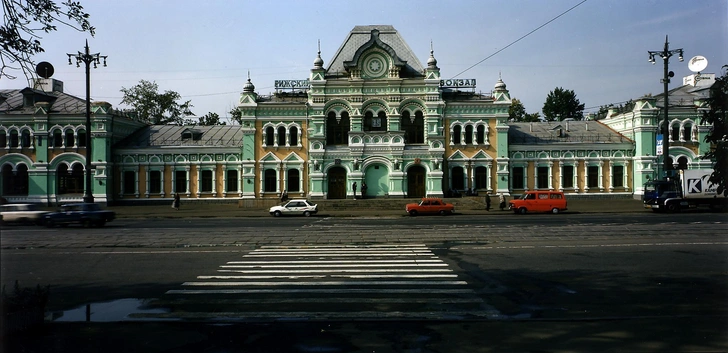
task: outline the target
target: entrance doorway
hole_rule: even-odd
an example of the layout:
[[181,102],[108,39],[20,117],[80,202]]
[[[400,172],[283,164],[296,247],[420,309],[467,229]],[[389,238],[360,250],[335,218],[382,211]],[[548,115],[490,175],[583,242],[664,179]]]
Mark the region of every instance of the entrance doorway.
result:
[[341,167],[333,167],[327,172],[328,188],[327,199],[345,199],[347,187],[346,182],[346,170]]
[[465,172],[463,168],[464,167],[456,166],[451,169],[451,187],[456,190],[462,193],[465,189]]
[[424,167],[420,166],[411,166],[407,171],[407,197],[412,198],[418,198],[425,197],[426,192],[425,181],[425,176],[426,172]]
[[377,163],[368,166],[365,171],[365,178],[368,188],[367,197],[385,196],[389,194],[389,170],[385,165]]

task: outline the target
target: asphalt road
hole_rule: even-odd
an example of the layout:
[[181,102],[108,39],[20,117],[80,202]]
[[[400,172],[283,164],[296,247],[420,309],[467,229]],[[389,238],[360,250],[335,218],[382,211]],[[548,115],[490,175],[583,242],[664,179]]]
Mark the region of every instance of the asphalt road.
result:
[[[539,349],[543,351],[667,351],[728,351],[728,223],[724,214],[709,213],[657,214],[511,215],[500,217],[285,218],[175,219],[119,219],[105,228],[44,228],[20,226],[4,227],[2,231],[2,283],[9,286],[16,280],[27,286],[51,284],[50,311],[59,313],[82,305],[126,298],[151,298],[154,306],[175,306],[177,314],[201,311],[230,313],[230,301],[193,299],[182,302],[165,299],[170,291],[185,290],[184,284],[216,271],[221,265],[265,249],[320,249],[374,245],[421,246],[456,275],[468,290],[434,311],[441,313],[469,310],[482,316],[423,316],[432,309],[398,302],[391,296],[374,295],[366,310],[342,303],[333,306],[345,316],[284,322],[266,317],[260,320],[222,320],[215,314],[212,321],[230,324],[222,328],[206,321],[110,323],[50,323],[41,331],[6,341],[8,351],[47,351],[50,344],[62,351],[74,344],[88,350],[123,351],[389,351],[506,351]],[[276,298],[254,299],[255,305],[234,303],[246,318],[252,312],[282,313],[281,303],[295,302],[299,295],[276,294]],[[392,307],[378,309],[388,314],[401,307],[416,313],[415,319],[362,317],[361,313],[375,312],[387,299]],[[130,335],[140,338],[132,342],[105,344]],[[308,305],[309,312],[323,311],[314,303]],[[423,284],[420,290],[424,292],[433,285]],[[149,332],[158,332],[154,338],[147,338]]]

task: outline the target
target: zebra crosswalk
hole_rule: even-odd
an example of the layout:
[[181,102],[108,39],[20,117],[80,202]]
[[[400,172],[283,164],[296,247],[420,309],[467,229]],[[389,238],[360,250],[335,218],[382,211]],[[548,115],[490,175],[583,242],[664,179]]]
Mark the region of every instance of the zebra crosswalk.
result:
[[175,308],[163,316],[167,318],[198,319],[280,320],[345,319],[352,320],[385,319],[451,319],[461,317],[490,317],[498,314],[485,303],[470,286],[424,244],[395,244],[391,245],[327,245],[305,246],[265,246],[254,250],[239,259],[222,264],[214,274],[199,275],[195,280],[182,283],[181,288],[167,291],[156,305]]

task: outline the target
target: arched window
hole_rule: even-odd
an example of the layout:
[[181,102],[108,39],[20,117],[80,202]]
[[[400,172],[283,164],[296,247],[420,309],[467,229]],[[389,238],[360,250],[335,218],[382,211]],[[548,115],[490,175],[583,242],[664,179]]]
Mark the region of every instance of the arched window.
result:
[[82,129],[78,131],[78,146],[81,147],[86,147],[86,130],[84,129]]
[[293,146],[298,146],[298,129],[296,126],[292,126],[289,130],[289,135],[290,145]]
[[0,148],[5,148],[7,145],[7,134],[5,130],[1,130],[3,131],[0,131]]
[[451,139],[453,143],[457,144],[461,143],[461,133],[462,129],[460,125],[455,125],[453,128],[453,134],[451,137]]
[[26,148],[31,146],[31,144],[30,131],[26,130],[23,130],[21,134],[21,147],[25,147]]
[[266,146],[273,146],[274,144],[274,129],[272,126],[268,126],[265,130],[265,142]]
[[691,141],[692,131],[692,125],[688,123],[689,124],[685,124],[683,131],[682,140],[687,142]]
[[2,173],[2,194],[7,195],[20,196],[28,194],[28,186],[29,182],[27,165],[21,163],[16,166],[15,172],[10,164],[5,164],[0,170],[1,175]]
[[69,129],[65,131],[65,146],[68,147],[74,147],[75,145],[75,139],[73,130]]
[[19,147],[19,139],[18,132],[17,130],[13,130],[11,131],[10,132],[10,146],[11,148],[15,148]]
[[680,128],[679,124],[673,124],[671,128],[670,140],[672,141],[676,141],[679,140],[680,136]]
[[473,142],[473,126],[471,125],[467,125],[465,128],[465,143],[468,144],[472,144]]
[[348,144],[348,135],[350,128],[350,121],[349,117],[348,112],[342,112],[340,119],[337,119],[335,112],[330,112],[327,116],[326,132],[327,136],[327,145],[342,145]]
[[365,113],[364,124],[364,131],[387,131],[387,117],[385,111],[380,111],[375,118],[372,111],[368,111]]
[[682,156],[678,158],[678,164],[676,168],[677,169],[681,170],[685,170],[688,169],[688,161],[687,157],[683,156]]
[[477,128],[477,136],[476,138],[477,144],[485,144],[485,126],[483,125],[478,125]]
[[53,147],[57,147],[59,148],[63,146],[63,138],[61,130],[57,129],[53,131]]
[[300,174],[298,169],[288,169],[287,174],[287,181],[286,190],[289,192],[299,192],[300,190],[300,184],[299,182]]
[[286,128],[283,126],[279,126],[277,129],[277,140],[278,146],[285,146],[286,144]]
[[67,164],[61,164],[57,170],[58,194],[66,194],[75,193],[80,194],[84,192],[84,173],[83,166],[79,163],[75,163],[69,172]]

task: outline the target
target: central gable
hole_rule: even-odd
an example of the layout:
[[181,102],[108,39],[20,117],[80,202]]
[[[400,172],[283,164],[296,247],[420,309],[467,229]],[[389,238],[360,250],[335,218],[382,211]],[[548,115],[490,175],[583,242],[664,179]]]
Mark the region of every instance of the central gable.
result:
[[364,78],[380,78],[387,77],[391,70],[399,73],[397,77],[408,78],[422,78],[424,70],[416,56],[394,28],[388,25],[376,25],[372,26],[356,26],[349,34],[346,40],[335,54],[326,71],[326,77],[345,77],[351,72],[357,71],[355,75]]

